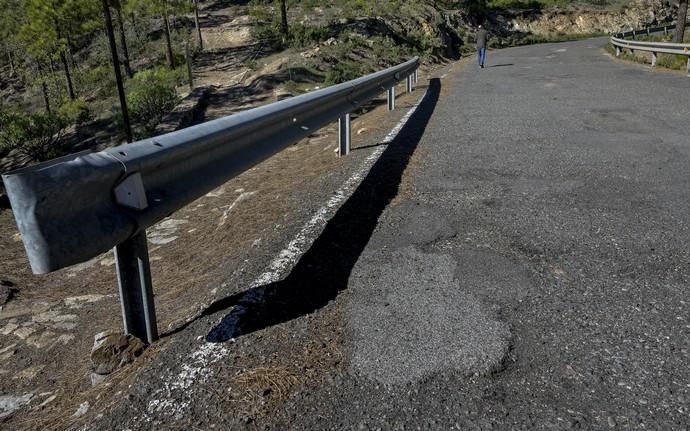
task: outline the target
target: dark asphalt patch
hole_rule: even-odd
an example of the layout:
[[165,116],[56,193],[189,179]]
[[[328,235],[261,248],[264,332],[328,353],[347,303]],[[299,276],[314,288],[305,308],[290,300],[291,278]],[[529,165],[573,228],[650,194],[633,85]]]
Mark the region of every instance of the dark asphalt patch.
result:
[[498,368],[508,350],[510,333],[506,324],[495,320],[477,298],[467,292],[455,278],[456,264],[452,256],[420,252],[414,247],[406,247],[387,256],[380,252],[363,256],[356,278],[352,281],[353,299],[349,306],[348,321],[351,343],[351,366],[366,377],[392,386],[418,381],[435,373],[455,370],[465,374],[485,373]]

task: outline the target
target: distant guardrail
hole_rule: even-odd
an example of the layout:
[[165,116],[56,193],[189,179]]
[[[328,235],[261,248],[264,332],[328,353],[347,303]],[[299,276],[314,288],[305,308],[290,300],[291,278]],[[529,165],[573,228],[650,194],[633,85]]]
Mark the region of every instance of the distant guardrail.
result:
[[[652,67],[656,66],[658,54],[668,54],[683,55],[687,57],[687,71],[690,72],[690,44],[678,43],[656,42],[645,42],[635,40],[637,36],[657,34],[662,32],[666,34],[675,29],[675,25],[667,25],[663,26],[652,27],[642,30],[634,30],[617,34],[611,37],[611,43],[616,49],[616,56],[619,56],[626,48],[632,52],[636,50],[650,52],[652,57],[651,61]],[[686,27],[690,27],[690,23],[686,23]],[[633,40],[625,39],[632,37]]]
[[[669,23],[660,26],[652,27],[648,27],[644,29],[640,30],[632,30],[625,32],[620,32],[614,35],[617,38],[621,38],[623,39],[631,37],[634,39],[638,36],[650,35],[663,32],[665,34],[674,31],[676,26],[675,23]],[[686,27],[690,27],[690,22],[686,23]]]
[[43,274],[86,261],[114,248],[119,289],[125,331],[151,343],[158,338],[146,235],[147,228],[296,141],[337,120],[339,124],[339,155],[345,155],[350,151],[351,135],[350,113],[383,92],[388,92],[388,110],[395,110],[395,85],[406,79],[406,90],[411,93],[418,78],[419,58],[414,58],[406,63],[354,80],[167,134],[99,152],[81,152],[8,173],[2,176],[33,273]]

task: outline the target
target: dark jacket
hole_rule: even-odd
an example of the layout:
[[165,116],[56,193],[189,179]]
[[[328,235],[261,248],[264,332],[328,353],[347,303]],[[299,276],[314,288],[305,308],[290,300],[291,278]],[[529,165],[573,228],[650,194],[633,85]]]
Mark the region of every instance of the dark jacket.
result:
[[482,28],[477,31],[476,36],[476,44],[477,48],[486,48],[487,45],[488,33],[485,29]]

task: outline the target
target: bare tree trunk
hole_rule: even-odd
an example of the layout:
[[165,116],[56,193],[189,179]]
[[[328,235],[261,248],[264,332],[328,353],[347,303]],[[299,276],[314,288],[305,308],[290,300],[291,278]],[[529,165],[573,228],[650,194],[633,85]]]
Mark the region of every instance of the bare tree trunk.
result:
[[110,12],[108,5],[108,0],[103,0],[103,11],[109,42],[112,62],[113,66],[117,85],[123,120],[123,124],[126,137],[128,143],[132,143],[132,134],[129,116],[124,89],[122,77],[120,70],[119,60]]
[[72,81],[71,75],[66,55],[64,49],[60,53],[60,58],[62,62],[69,96],[71,100],[75,100],[76,98],[73,86]]
[[45,81],[46,80],[42,79],[41,85],[43,97],[44,98],[45,108],[47,113],[51,113],[51,108],[50,103],[47,86]]
[[194,13],[195,17],[195,23],[197,35],[197,37],[198,47],[201,52],[203,49],[203,41],[201,32],[200,27],[199,15],[198,4],[197,0],[193,0]]
[[50,70],[51,84],[54,88],[57,95],[57,100],[62,100],[62,86],[56,85],[55,82],[54,77],[56,73],[56,68],[55,63],[53,57],[50,57],[48,62],[49,70]]
[[164,22],[164,29],[166,45],[166,55],[170,69],[175,69],[175,61],[172,48],[171,37],[170,24],[167,13],[166,11],[163,16]]
[[280,30],[283,35],[283,37],[285,40],[288,36],[289,29],[288,25],[286,0],[280,0],[280,7],[281,17]]
[[10,77],[13,77],[15,74],[15,68],[14,61],[11,48],[10,48],[6,46],[6,52],[7,54],[10,67]]
[[67,46],[69,57],[69,63],[72,68],[76,68],[76,62],[74,57],[74,53],[72,40],[71,35],[68,31],[66,36],[67,40]]
[[130,65],[130,61],[127,44],[124,26],[124,21],[122,16],[121,7],[119,3],[116,9],[118,25],[120,34],[120,40],[123,53],[124,65],[126,74],[130,79],[133,78],[133,72]]
[[674,42],[678,43],[682,43],[684,38],[685,27],[687,18],[688,4],[688,0],[679,0],[679,4],[674,37]]
[[48,90],[45,78],[45,75],[41,66],[40,62],[36,60],[36,65],[37,69],[41,82],[41,88],[45,106],[46,112],[49,113],[51,112],[50,100],[49,97]]
[[190,43],[188,40],[185,47],[185,50],[186,58],[188,77],[188,81],[190,89],[190,91],[194,91],[193,73],[192,64],[192,60],[190,47]]

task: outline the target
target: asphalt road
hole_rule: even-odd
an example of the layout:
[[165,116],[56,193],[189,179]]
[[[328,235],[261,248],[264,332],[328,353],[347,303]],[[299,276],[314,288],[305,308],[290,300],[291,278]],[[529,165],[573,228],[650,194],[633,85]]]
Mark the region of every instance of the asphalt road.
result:
[[[690,77],[617,62],[603,54],[601,40],[508,49],[488,54],[487,68],[480,70],[472,63],[455,69],[444,79],[433,79],[424,102],[287,278],[270,289],[261,305],[247,301],[238,330],[230,333],[215,325],[234,318],[227,311],[209,316],[208,327],[198,324],[179,336],[190,339],[225,334],[210,354],[201,352],[203,371],[180,371],[193,382],[176,387],[188,398],[149,404],[155,389],[149,384],[136,385],[122,406],[102,419],[111,426],[136,428],[331,429],[688,429],[690,425],[690,225],[688,192],[690,184]],[[252,400],[270,408],[248,409],[230,392],[248,380],[231,378],[274,357],[287,357],[305,367],[288,385],[271,385],[280,375],[262,368],[268,376]],[[243,337],[263,344],[263,350],[242,355]],[[174,355],[162,355],[172,368]],[[304,348],[303,356],[285,352]],[[315,360],[315,350],[328,359]],[[277,400],[270,397],[284,387]]]

